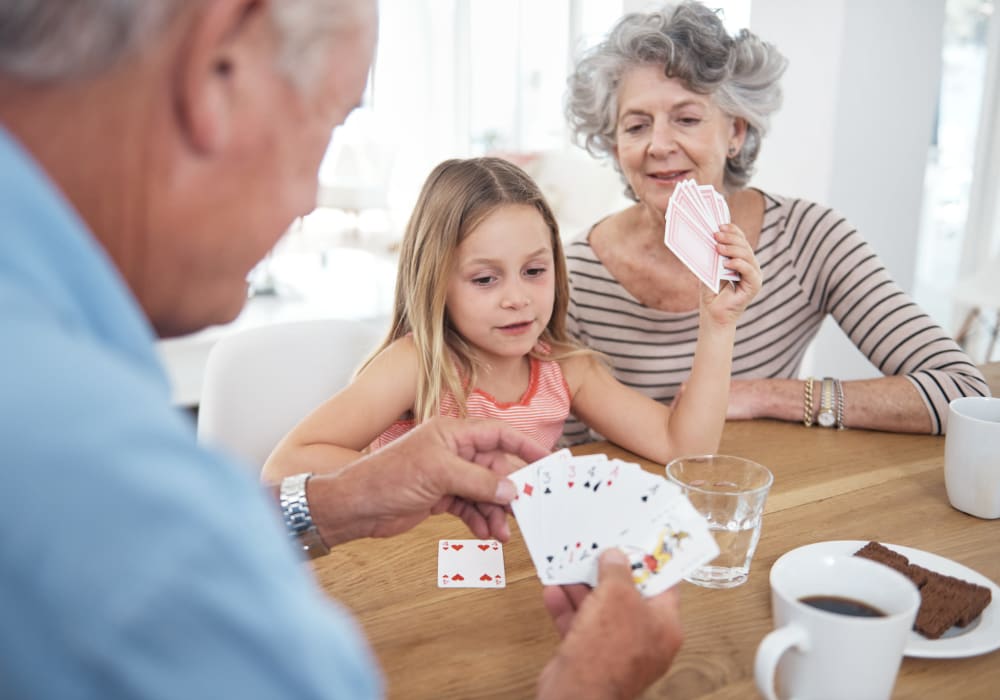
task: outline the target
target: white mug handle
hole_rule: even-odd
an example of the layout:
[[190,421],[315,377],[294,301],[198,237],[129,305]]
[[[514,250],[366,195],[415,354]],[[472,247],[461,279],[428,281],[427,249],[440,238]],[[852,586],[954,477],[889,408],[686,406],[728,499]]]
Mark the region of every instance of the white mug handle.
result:
[[755,664],[755,682],[761,693],[769,700],[778,700],[774,686],[774,677],[777,665],[784,653],[793,646],[803,652],[809,651],[809,642],[805,628],[791,624],[770,632],[761,642],[756,653]]

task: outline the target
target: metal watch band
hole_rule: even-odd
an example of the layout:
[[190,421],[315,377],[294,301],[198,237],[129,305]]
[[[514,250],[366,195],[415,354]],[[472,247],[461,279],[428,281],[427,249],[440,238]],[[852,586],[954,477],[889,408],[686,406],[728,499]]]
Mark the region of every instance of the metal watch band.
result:
[[817,423],[823,427],[834,427],[836,423],[835,396],[835,388],[834,379],[829,377],[824,377],[822,381],[820,411],[817,417]]
[[306,493],[306,485],[312,473],[301,473],[284,478],[281,482],[279,492],[279,500],[285,525],[289,534],[301,547],[304,554],[311,559],[329,553],[329,549],[323,541],[312,519]]

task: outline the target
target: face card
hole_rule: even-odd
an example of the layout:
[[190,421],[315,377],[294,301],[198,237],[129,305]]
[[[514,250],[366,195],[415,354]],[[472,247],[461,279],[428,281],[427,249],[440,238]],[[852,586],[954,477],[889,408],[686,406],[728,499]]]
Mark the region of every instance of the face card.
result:
[[460,540],[440,540],[438,547],[438,588],[502,588],[506,586],[506,581],[501,543],[495,540],[458,539]]
[[698,513],[683,494],[677,490],[661,501],[657,509],[643,526],[634,528],[622,536],[620,545],[629,557],[632,566],[634,583],[645,596],[655,595],[677,584],[691,571],[710,562],[718,556],[719,548],[703,516]]

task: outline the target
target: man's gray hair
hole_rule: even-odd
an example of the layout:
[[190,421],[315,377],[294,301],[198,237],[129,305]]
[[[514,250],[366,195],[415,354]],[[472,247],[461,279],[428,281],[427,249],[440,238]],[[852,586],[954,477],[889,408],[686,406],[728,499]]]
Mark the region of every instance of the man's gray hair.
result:
[[[1,0],[0,5],[0,74],[33,83],[64,81],[96,75],[129,57],[166,28],[175,14],[191,0],[71,0]],[[331,33],[344,19],[344,6],[358,3],[314,0],[278,0],[269,4],[275,23],[284,39],[278,65],[302,87],[313,82],[320,65],[318,59]]]
[[[781,104],[780,79],[788,62],[773,45],[764,42],[746,29],[734,37],[729,35],[717,13],[697,2],[685,2],[675,7],[670,6],[648,13],[631,13],[622,17],[605,40],[584,55],[569,78],[566,115],[577,142],[597,157],[612,157],[615,144],[618,108],[617,91],[624,74],[633,67],[652,64],[662,68],[666,76],[679,79],[693,92],[710,95],[726,114],[746,120],[747,134],[741,150],[727,159],[724,180],[727,187],[742,188],[749,180],[771,115]],[[635,194],[626,183],[626,194],[636,200]]]

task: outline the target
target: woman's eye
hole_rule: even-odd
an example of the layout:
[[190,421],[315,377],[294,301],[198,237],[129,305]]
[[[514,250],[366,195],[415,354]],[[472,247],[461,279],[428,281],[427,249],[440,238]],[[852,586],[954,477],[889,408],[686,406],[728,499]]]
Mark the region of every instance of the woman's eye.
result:
[[686,126],[693,126],[701,123],[701,119],[697,117],[682,117],[678,119],[679,123]]
[[640,132],[645,126],[644,124],[632,124],[634,125],[629,125],[624,128],[625,133],[630,134],[635,134]]

